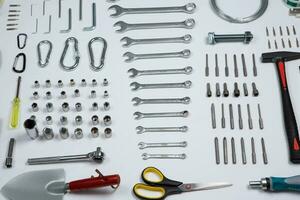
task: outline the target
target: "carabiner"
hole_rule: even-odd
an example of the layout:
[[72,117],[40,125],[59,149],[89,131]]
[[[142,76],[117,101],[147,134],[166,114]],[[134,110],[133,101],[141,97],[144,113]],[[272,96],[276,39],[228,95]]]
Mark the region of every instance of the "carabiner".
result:
[[[65,45],[62,55],[60,59],[60,63],[63,69],[67,71],[69,71],[73,70],[78,66],[80,59],[79,51],[78,46],[78,41],[75,37],[71,37],[69,38],[65,41]],[[70,66],[66,66],[64,63],[64,58],[65,60],[66,53],[68,49],[70,41],[71,42],[75,43],[74,44],[74,58],[75,62],[74,64]]]
[[[17,45],[20,50],[25,48],[27,41],[27,34],[23,33],[21,33],[17,35]],[[24,38],[24,39],[23,43],[20,42],[21,38],[22,35]]]
[[[44,41],[39,42],[37,46],[38,58],[38,63],[40,67],[46,67],[49,63],[50,56],[52,51],[52,44],[51,42],[47,40],[42,40]],[[46,55],[45,62],[42,61],[41,51],[41,47],[44,43],[44,45],[48,45],[48,47],[49,49],[47,54]]]
[[[23,73],[25,71],[26,67],[26,55],[23,53],[19,53],[15,58],[13,65],[13,68],[12,68],[15,73]],[[22,69],[18,70],[20,69],[16,69],[16,66],[18,62],[20,56],[21,58],[22,56],[23,61],[23,65]]]
[[[98,71],[102,69],[103,68],[106,54],[107,47],[107,43],[105,39],[101,37],[94,37],[96,38],[92,38],[89,42],[88,44],[90,59],[90,63],[91,67],[94,71]],[[94,55],[92,47],[93,42],[96,42],[94,41],[99,41],[103,43],[103,47],[101,56],[99,65],[97,66],[96,67],[95,62]]]

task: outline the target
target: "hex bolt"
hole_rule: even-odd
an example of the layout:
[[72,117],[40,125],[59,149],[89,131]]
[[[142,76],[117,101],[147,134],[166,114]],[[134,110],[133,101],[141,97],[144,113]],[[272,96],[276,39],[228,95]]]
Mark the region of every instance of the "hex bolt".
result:
[[103,110],[107,111],[110,110],[110,103],[108,102],[104,102],[103,106]]
[[99,123],[99,117],[97,115],[93,115],[91,119],[93,125],[98,125]]
[[62,99],[68,98],[67,97],[66,92],[65,91],[61,91],[60,95]]
[[67,125],[68,121],[67,117],[63,116],[62,117],[61,115],[60,120],[61,125]]
[[58,84],[57,82],[59,88],[62,88],[63,87],[63,83],[62,80],[58,80]]
[[8,153],[5,161],[5,165],[7,168],[11,168],[12,167],[12,163],[13,159],[12,159],[15,142],[15,139],[13,138],[11,138],[9,142]]
[[46,116],[45,121],[46,119],[46,124],[48,125],[52,125],[53,123],[52,117],[50,116]]
[[224,97],[228,97],[229,96],[229,92],[227,87],[227,83],[223,83],[223,95]]
[[216,96],[219,97],[221,96],[220,87],[219,83],[216,83]]
[[109,138],[112,137],[112,129],[110,128],[105,128],[104,133],[105,138]]
[[74,135],[76,139],[80,139],[83,138],[83,130],[80,128],[76,128],[74,131]]
[[240,90],[239,90],[237,82],[235,82],[234,85],[234,95],[235,97],[239,97],[240,95]]
[[36,90],[33,94],[33,99],[37,100],[38,98],[39,100],[39,95],[37,91]]
[[212,95],[211,86],[210,88],[210,83],[207,83],[206,87],[207,91],[207,95],[206,93],[207,97],[211,97]]
[[74,96],[76,97],[80,97],[80,93],[79,89],[75,89],[74,92]]
[[67,139],[69,136],[69,132],[67,128],[63,127],[62,126],[59,130],[60,136],[62,139]]
[[75,86],[75,80],[74,79],[70,79],[70,86]]
[[93,90],[91,92],[91,98],[96,98],[96,92],[97,91]]
[[97,111],[98,109],[98,104],[99,103],[95,102],[92,104],[92,109],[93,111]]
[[92,86],[95,86],[93,87],[97,86],[97,81],[98,80],[94,79],[92,81]]
[[34,80],[34,86],[35,88],[39,88],[40,87],[40,83],[36,80],[35,82]]
[[33,112],[38,112],[39,110],[38,104],[36,103],[32,103],[31,107]]
[[51,81],[50,80],[46,80],[45,82],[45,86],[48,88],[52,87],[51,86]]
[[46,94],[46,99],[48,99],[48,100],[52,98],[52,95],[50,91],[47,91]]
[[75,106],[75,110],[78,112],[82,111],[82,104],[80,103],[76,103]]
[[213,44],[221,42],[243,42],[245,44],[249,44],[253,38],[253,34],[249,31],[247,31],[243,34],[222,34],[218,35],[213,32],[208,33],[208,44]]
[[91,133],[92,137],[96,138],[97,137],[99,136],[99,129],[96,127],[92,127],[91,129]]
[[43,129],[43,135],[45,139],[50,140],[54,138],[54,133],[52,128],[49,128],[47,127]]
[[82,125],[83,121],[82,117],[79,115],[75,117],[75,124],[78,125]]
[[109,94],[107,90],[105,90],[103,94],[104,99],[105,98],[108,98],[109,96]]
[[103,117],[103,122],[105,126],[110,126],[112,124],[112,120],[110,116],[108,115],[107,115]]
[[85,79],[82,79],[81,81],[81,85],[82,87],[86,87],[87,85],[87,83]]
[[69,104],[66,102],[65,101],[62,105],[62,109],[64,112],[68,112],[69,110]]
[[243,88],[245,97],[246,96],[248,96],[248,91],[247,84],[245,83],[243,83]]
[[253,96],[257,97],[259,94],[259,92],[257,88],[255,83],[253,82],[252,84]]
[[103,86],[108,86],[109,83],[107,79],[105,77],[103,80]]

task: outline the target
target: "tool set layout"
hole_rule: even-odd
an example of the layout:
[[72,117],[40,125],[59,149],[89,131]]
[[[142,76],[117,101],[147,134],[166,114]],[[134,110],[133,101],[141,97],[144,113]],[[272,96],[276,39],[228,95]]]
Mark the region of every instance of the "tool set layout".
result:
[[[0,59],[13,59],[8,74],[14,77],[8,85],[16,85],[16,92],[8,94],[12,100],[7,127],[0,134],[21,133],[24,138],[8,136],[8,152],[2,152],[5,170],[15,170],[21,164],[13,155],[23,153],[18,150],[18,142],[30,143],[30,148],[56,143],[51,153],[30,151],[35,154],[24,153],[26,172],[20,173],[14,178],[10,176],[7,183],[2,185],[1,193],[9,200],[62,200],[66,193],[105,187],[104,191],[83,191],[82,198],[90,192],[98,198],[114,199],[114,194],[118,198],[158,199],[173,198],[169,195],[193,191],[204,191],[192,193],[190,199],[200,198],[209,189],[221,194],[235,189],[236,182],[227,175],[212,183],[207,179],[201,183],[185,183],[169,179],[157,168],[144,166],[163,166],[183,176],[190,171],[187,161],[197,166],[198,174],[193,174],[193,179],[201,180],[201,176],[209,174],[208,169],[202,169],[192,151],[206,152],[206,158],[201,158],[209,168],[217,170],[216,174],[237,166],[251,180],[258,177],[250,177],[251,170],[273,168],[275,155],[272,138],[278,134],[287,136],[287,145],[282,141],[276,144],[276,150],[281,152],[288,147],[289,165],[300,164],[300,142],[295,107],[296,100],[290,96],[285,65],[296,65],[290,61],[300,60],[298,29],[296,18],[290,17],[291,22],[247,28],[244,24],[256,23],[271,15],[270,0],[260,0],[259,8],[249,16],[239,17],[233,15],[218,0],[207,0],[211,6],[206,8],[198,2],[167,3],[153,2],[133,4],[124,0],[90,1],[76,0],[9,1],[0,1],[0,11],[7,12],[6,26],[2,29],[14,37],[14,41],[8,44],[18,50]],[[273,127],[269,120],[268,102],[264,102],[267,87],[274,89],[277,85],[267,86],[267,81],[263,82],[265,74],[262,68],[266,62],[277,67],[282,101],[284,130],[272,130],[273,137],[266,133]],[[98,176],[65,183],[65,169],[27,170],[34,167],[52,166],[100,165],[106,170],[107,163],[111,164],[108,169],[118,171],[118,167],[126,168],[127,174],[104,175],[96,168]],[[253,187],[267,191],[300,192],[300,175],[290,174],[286,171],[272,171],[279,174],[285,173],[287,177],[271,177],[249,182],[247,192],[254,194]],[[197,29],[201,25],[197,18],[203,8],[211,11],[212,15],[209,20],[219,20],[229,31]],[[284,0],[281,5],[289,7],[289,16],[300,17],[300,0]],[[139,172],[130,171],[129,164],[143,164],[141,179],[144,183],[131,183],[124,188],[122,183],[129,184],[128,174],[139,180]],[[108,144],[120,150],[119,155],[126,155],[127,162],[114,166],[114,158],[106,148]],[[126,68],[128,85],[123,84],[121,77],[116,77],[118,68]],[[102,34],[98,27],[103,29],[100,16],[107,15],[106,28],[109,35]],[[113,68],[112,73],[103,73],[112,61],[120,61],[121,65]],[[115,93],[127,105],[115,115],[116,108],[120,108]],[[82,153],[73,153],[76,144],[87,144],[87,149],[78,148]],[[33,68],[43,71],[42,76],[29,76]],[[201,44],[196,30],[206,31]],[[126,153],[133,141],[135,154]],[[128,137],[121,143],[114,143],[122,135]],[[120,80],[118,91],[113,85],[113,80]],[[73,142],[71,149],[58,146]],[[202,145],[192,138],[195,133]],[[195,120],[196,112],[204,115]],[[121,119],[125,127],[118,129]],[[192,46],[199,42],[197,52]],[[122,96],[125,92],[129,93],[129,99]],[[29,54],[32,47],[36,55]],[[144,21],[144,16],[154,17]],[[27,90],[31,95],[24,98]],[[0,175],[6,178],[6,171]],[[230,9],[243,9],[236,6]],[[181,171],[182,166],[188,169]],[[196,123],[199,130],[194,129]],[[29,78],[30,85],[26,84]]]

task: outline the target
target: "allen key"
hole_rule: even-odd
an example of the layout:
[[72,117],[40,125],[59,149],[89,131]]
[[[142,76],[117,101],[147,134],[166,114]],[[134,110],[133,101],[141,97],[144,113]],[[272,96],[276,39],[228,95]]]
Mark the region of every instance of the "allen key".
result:
[[83,30],[84,31],[91,31],[95,29],[96,27],[97,19],[95,18],[97,18],[96,14],[97,16],[96,11],[96,3],[93,3],[92,6],[92,26],[88,27],[84,27]]
[[36,18],[35,23],[35,32],[32,32],[32,34],[37,34],[38,30],[38,18]]
[[49,19],[48,30],[47,32],[44,32],[44,34],[48,34],[51,33],[51,28],[52,30],[51,26],[52,28],[52,17],[53,16],[49,15]]
[[71,31],[72,27],[72,12],[71,8],[69,8],[68,13],[68,28],[64,30],[60,30],[60,33],[67,33]]

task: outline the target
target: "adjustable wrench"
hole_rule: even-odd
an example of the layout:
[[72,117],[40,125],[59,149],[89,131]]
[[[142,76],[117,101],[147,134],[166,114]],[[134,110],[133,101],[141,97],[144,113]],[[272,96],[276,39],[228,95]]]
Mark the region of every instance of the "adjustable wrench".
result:
[[189,104],[191,100],[190,97],[176,98],[159,99],[142,99],[138,97],[135,97],[131,100],[133,101],[135,106],[143,104]]
[[142,154],[142,156],[143,160],[154,159],[184,159],[186,158],[186,154],[149,154],[146,153]]
[[177,127],[154,127],[148,128],[141,126],[137,126],[139,127],[136,127],[137,134],[140,134],[148,132],[186,132],[188,131],[188,127],[187,126]]
[[171,143],[149,143],[141,142],[138,144],[139,148],[139,149],[154,148],[170,147],[185,147],[187,146],[187,142],[185,141],[181,142]]
[[162,13],[176,13],[181,12],[189,14],[191,14],[195,11],[196,7],[197,6],[193,3],[189,3],[183,6],[169,7],[157,7],[139,8],[124,8],[118,5],[113,5],[107,9],[116,11],[109,16],[113,17],[119,17],[123,15],[130,14],[143,14]]
[[138,120],[144,118],[158,118],[175,117],[181,117],[186,118],[189,114],[189,112],[187,111],[184,111],[180,112],[172,112],[156,113],[147,113],[135,112],[134,115],[136,120]]
[[155,23],[142,23],[130,24],[123,21],[119,21],[114,24],[114,28],[115,27],[119,26],[119,29],[116,30],[116,32],[121,33],[132,30],[149,29],[153,29],[172,28],[179,28],[192,29],[195,25],[195,20],[190,18],[191,19],[186,19],[185,21],[177,22],[173,22]]
[[149,84],[141,84],[137,82],[133,82],[129,85],[132,87],[132,91],[135,91],[143,89],[156,89],[173,88],[182,88],[189,89],[191,87],[192,83],[191,81],[186,81],[182,83],[167,83]]
[[131,62],[136,60],[145,59],[150,59],[167,58],[189,58],[191,54],[191,51],[187,49],[184,50],[179,52],[160,53],[142,54],[135,54],[131,52],[127,52],[123,54],[123,57],[127,57],[127,59],[125,59],[125,62]]
[[129,69],[128,72],[129,73],[131,73],[130,78],[133,78],[137,76],[154,75],[160,75],[177,74],[185,74],[187,75],[192,73],[193,69],[192,67],[188,66],[187,67],[178,69],[167,69],[149,70],[138,70],[134,68]]
[[123,37],[121,40],[121,42],[124,42],[123,47],[129,47],[133,45],[147,44],[168,43],[184,43],[186,44],[191,42],[192,38],[193,37],[189,34],[188,34],[181,37],[165,38],[157,38],[139,39],[135,39],[128,37]]

